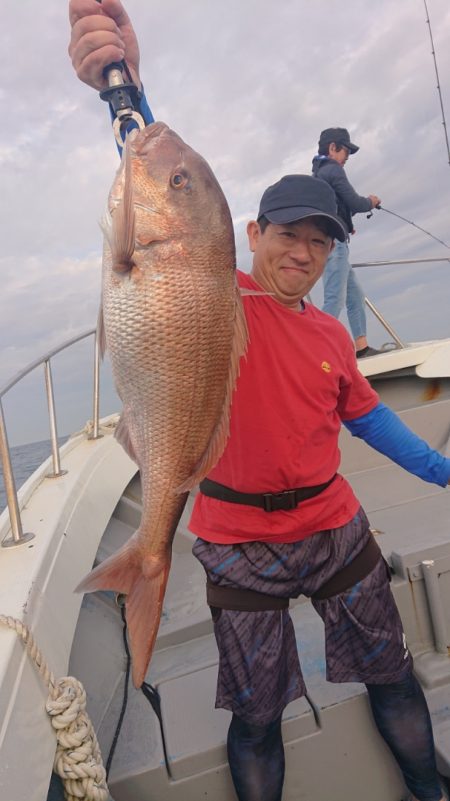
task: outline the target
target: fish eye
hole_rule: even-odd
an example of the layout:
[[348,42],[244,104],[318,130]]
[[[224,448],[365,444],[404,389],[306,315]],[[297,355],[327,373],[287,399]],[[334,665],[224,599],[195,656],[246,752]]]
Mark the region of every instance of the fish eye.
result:
[[172,174],[170,179],[170,183],[173,188],[178,189],[184,188],[188,182],[188,178],[186,174],[182,172],[176,172]]

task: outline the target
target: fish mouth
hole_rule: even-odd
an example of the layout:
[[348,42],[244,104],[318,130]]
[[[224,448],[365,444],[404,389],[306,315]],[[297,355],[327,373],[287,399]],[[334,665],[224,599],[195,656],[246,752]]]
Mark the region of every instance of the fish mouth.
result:
[[160,143],[181,142],[179,137],[168,125],[163,122],[155,122],[145,127],[134,139],[132,147],[135,155],[139,157],[145,156],[155,146]]
[[168,125],[161,121],[157,121],[147,126],[145,130],[146,130],[147,138],[156,138],[166,132],[170,131]]
[[171,130],[167,124],[163,122],[157,121],[147,126],[140,133],[139,140],[143,143],[147,143],[151,140],[155,140],[167,135],[172,136],[177,136],[174,131]]

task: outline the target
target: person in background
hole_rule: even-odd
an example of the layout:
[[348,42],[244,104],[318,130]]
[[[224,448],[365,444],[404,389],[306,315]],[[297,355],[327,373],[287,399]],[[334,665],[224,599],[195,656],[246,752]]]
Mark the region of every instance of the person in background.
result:
[[[349,260],[348,235],[344,242],[337,242],[327,262],[323,277],[324,293],[323,311],[338,319],[345,305],[358,359],[359,358],[376,355],[379,351],[368,346],[364,294]],[[367,212],[381,203],[380,198],[375,195],[365,197],[358,195],[348,180],[344,168],[348,157],[360,149],[350,141],[349,132],[344,128],[329,128],[321,132],[318,147],[318,155],[314,156],[312,169],[313,175],[327,182],[335,191],[338,213],[345,223],[349,234],[355,234],[352,217],[355,213]]]
[[[420,478],[444,486],[450,482],[450,460],[431,448],[406,427],[380,399],[358,369],[353,343],[342,323],[303,300],[322,275],[333,246],[346,241],[347,230],[337,213],[335,193],[326,182],[306,175],[286,175],[264,191],[256,218],[248,223],[247,232],[253,263],[251,275],[237,271],[237,281],[246,292],[243,297],[250,342],[233,398],[229,437],[224,453],[206,479],[200,483],[189,527],[197,536],[193,551],[208,573],[208,595],[219,652],[219,669],[216,705],[232,711],[227,743],[230,771],[239,801],[281,801],[285,767],[281,723],[284,706],[306,692],[287,600],[305,593],[324,622],[327,644],[327,679],[334,682],[362,681],[366,686],[376,726],[397,760],[409,790],[418,801],[443,801],[436,765],[431,723],[423,691],[415,677],[400,618],[390,588],[387,567],[371,534],[368,521],[349,483],[338,473],[340,424]],[[78,77],[98,90],[104,87],[103,69],[111,62],[125,58],[139,88],[139,53],[133,28],[120,0],[70,0],[72,35],[69,51]],[[140,100],[146,123],[151,121]]]

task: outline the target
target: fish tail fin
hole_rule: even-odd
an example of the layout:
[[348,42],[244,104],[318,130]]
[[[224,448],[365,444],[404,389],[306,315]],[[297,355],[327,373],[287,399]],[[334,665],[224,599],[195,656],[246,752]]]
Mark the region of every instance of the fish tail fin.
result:
[[112,590],[126,595],[125,605],[132,663],[133,682],[136,688],[140,687],[144,681],[158,631],[170,566],[170,550],[166,555],[142,557],[142,553],[138,545],[137,532],[126,545],[95,568],[76,588],[76,592],[93,592],[97,590]]
[[166,559],[162,559],[158,567],[154,564],[155,572],[152,578],[142,575],[134,585],[126,600],[126,617],[129,635],[132,658],[132,675],[134,686],[138,689],[143,683],[152,654],[159,627],[165,593],[170,567],[170,554]]
[[229,435],[230,425],[230,411],[232,398],[239,372],[240,358],[246,355],[249,336],[245,314],[238,285],[236,288],[236,298],[234,332],[228,378],[222,414],[205,452],[190,477],[176,489],[177,493],[189,491],[206,476],[218,461],[224,450]]

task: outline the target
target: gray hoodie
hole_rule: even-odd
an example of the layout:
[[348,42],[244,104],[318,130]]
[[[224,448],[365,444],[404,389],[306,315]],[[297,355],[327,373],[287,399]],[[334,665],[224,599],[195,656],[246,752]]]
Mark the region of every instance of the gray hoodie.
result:
[[368,211],[372,210],[372,203],[369,198],[358,195],[348,180],[342,165],[327,156],[316,155],[313,159],[312,166],[313,175],[327,182],[333,189],[336,195],[338,213],[345,223],[350,234],[353,230],[352,214]]

